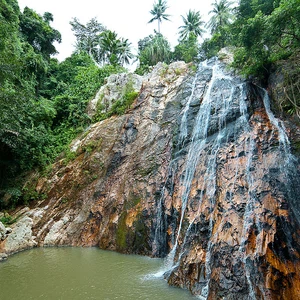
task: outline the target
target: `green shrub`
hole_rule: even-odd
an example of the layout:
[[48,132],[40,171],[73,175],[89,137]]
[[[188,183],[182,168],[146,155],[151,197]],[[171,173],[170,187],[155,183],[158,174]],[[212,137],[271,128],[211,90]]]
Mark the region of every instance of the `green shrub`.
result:
[[6,215],[2,217],[1,216],[0,221],[5,225],[10,225],[16,222],[17,219],[12,217],[13,216],[7,215]]
[[93,119],[95,122],[104,120],[114,115],[123,115],[131,106],[134,101],[137,97],[139,93],[139,92],[135,91],[133,87],[133,84],[131,80],[129,80],[126,85],[123,92],[123,96],[119,99],[114,102],[109,110],[103,113],[104,105],[105,104],[101,103],[97,104],[97,111]]
[[64,164],[66,165],[70,162],[74,160],[75,160],[75,159],[77,155],[76,156],[76,152],[70,150],[69,148],[69,146],[65,152]]

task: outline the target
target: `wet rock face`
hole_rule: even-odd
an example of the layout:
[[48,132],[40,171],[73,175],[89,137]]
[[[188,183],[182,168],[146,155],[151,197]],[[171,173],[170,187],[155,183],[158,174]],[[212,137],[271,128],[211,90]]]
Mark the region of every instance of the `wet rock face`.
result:
[[[163,199],[164,205],[168,198],[172,198],[172,206],[181,212],[181,218],[177,219],[176,229],[167,238],[176,250],[174,259],[176,267],[174,271],[167,275],[168,283],[187,288],[204,299],[291,299],[299,293],[299,276],[296,271],[299,266],[299,205],[297,201],[299,193],[299,169],[297,160],[291,153],[284,126],[269,110],[266,95],[259,88],[248,86],[225,73],[214,70],[217,74],[212,77],[214,81],[207,89],[210,95],[209,101],[204,97],[197,115],[197,128],[193,128],[192,137],[178,152],[172,172],[176,173],[173,183],[175,189],[168,191],[168,196]],[[172,214],[167,208],[165,214]]]
[[[199,66],[198,73],[193,73],[185,63],[175,63],[169,66],[158,64],[151,74],[142,80],[139,95],[128,112],[124,115],[108,119],[93,125],[70,146],[75,155],[71,161],[62,160],[57,163],[48,177],[39,179],[36,190],[48,196],[33,209],[24,212],[18,222],[13,225],[11,236],[0,243],[0,249],[8,253],[35,246],[54,245],[95,246],[121,252],[164,257],[168,255],[171,265],[166,277],[170,284],[186,288],[203,299],[297,299],[300,292],[299,263],[299,223],[300,217],[298,200],[300,192],[298,159],[292,155],[288,135],[295,136],[298,129],[277,119],[270,110],[267,95],[259,88],[248,84],[232,74],[221,64],[213,60]],[[109,100],[108,87],[103,87]]]

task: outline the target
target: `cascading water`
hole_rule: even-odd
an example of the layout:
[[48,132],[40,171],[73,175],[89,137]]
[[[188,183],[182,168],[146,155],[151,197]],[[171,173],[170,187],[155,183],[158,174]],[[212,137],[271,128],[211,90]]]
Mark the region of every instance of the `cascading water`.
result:
[[[167,183],[172,186],[174,179],[174,175],[178,167],[177,162],[178,158],[176,156],[170,163],[168,169],[168,178],[165,183],[162,189],[160,198],[157,205],[158,208],[157,211],[155,234],[153,246],[153,251],[154,255],[158,255],[161,251],[159,249],[163,240],[165,236],[165,232],[161,229],[166,227],[166,220],[165,215],[163,211],[164,200],[166,192],[166,187]],[[195,101],[199,101],[204,92],[204,87],[197,86],[198,82],[198,75],[202,73],[207,67],[206,61],[199,65],[199,68],[190,86],[190,94],[183,109],[182,114],[179,133],[180,133],[179,139],[179,143],[181,146],[185,143],[188,138],[188,124],[187,126],[188,118],[187,116],[191,103]],[[160,274],[171,268],[173,264],[174,256],[177,246],[176,245],[173,249],[166,260],[165,267],[163,271],[158,273]],[[175,245],[178,241],[178,235],[175,241]],[[170,194],[173,192],[171,190]]]
[[[152,251],[155,256],[162,256],[166,250],[166,245],[165,247],[166,241],[166,222],[167,224],[166,216],[164,213],[164,199],[166,195],[167,191],[166,187],[168,182],[170,182],[171,186],[174,180],[174,175],[176,171],[176,159],[171,161],[168,168],[168,179],[165,183],[162,189],[160,198],[159,199],[157,206],[157,214],[155,232],[154,240],[153,245],[153,249]],[[157,273],[163,275],[164,271]]]
[[[227,113],[226,108],[230,107],[230,103],[232,99],[232,93],[235,91],[231,85],[230,78],[220,71],[219,66],[216,64],[211,67],[212,71],[212,75],[197,115],[192,134],[192,138],[187,156],[184,177],[182,182],[183,190],[181,197],[181,201],[182,205],[181,210],[181,215],[176,240],[172,252],[176,252],[179,238],[181,233],[182,225],[188,201],[192,181],[194,177],[195,169],[203,151],[207,146],[207,138],[209,127],[211,112],[212,107],[213,108],[222,110],[222,118],[220,118],[219,127],[219,133],[212,149],[212,158],[208,166],[212,166],[209,170],[205,177],[208,177],[204,180],[209,188],[209,196],[213,197],[215,188],[214,181],[215,177],[213,173],[214,168],[215,156],[219,147],[219,143],[222,139],[223,135],[221,131],[225,122],[224,120]],[[212,93],[215,86],[215,81],[226,81],[229,86],[226,92],[222,91],[222,95],[217,94],[216,97],[212,97]],[[183,142],[187,135],[186,130],[186,116],[188,109],[185,107],[180,128],[181,130],[179,136],[179,140]],[[216,99],[220,101],[220,108],[216,107],[219,103],[213,103]],[[202,71],[205,66],[207,69],[206,62],[199,68]],[[187,106],[191,103],[188,100]]]
[[[207,151],[208,144],[210,148],[210,156],[207,162],[207,169],[204,175],[203,185],[201,191],[206,190],[205,196],[210,198],[210,210],[213,210],[216,187],[216,159],[219,148],[232,132],[226,128],[226,120],[233,109],[238,109],[234,103],[236,98],[243,97],[244,89],[243,84],[234,82],[230,76],[224,74],[218,63],[208,65],[206,61],[199,65],[198,71],[193,81],[191,88],[191,93],[183,109],[179,133],[179,144],[184,145],[188,140],[187,117],[191,103],[203,97],[194,125],[191,135],[184,171],[184,176],[181,182],[183,189],[181,196],[181,213],[177,232],[175,242],[172,249],[167,258],[166,268],[171,269],[178,265],[183,252],[180,253],[177,263],[174,260],[181,234],[184,219],[188,202],[192,182],[194,177],[195,169],[203,152]],[[197,89],[199,74],[211,70],[211,75],[206,90]],[[157,225],[162,223],[163,214],[161,210],[165,191],[165,186],[162,192],[162,196],[159,202],[158,209],[158,217]],[[242,103],[240,108],[241,120],[239,127],[243,126],[246,113],[246,104]],[[211,129],[212,121],[216,123],[214,128],[216,138],[212,141],[207,140],[208,134]],[[195,220],[192,221],[185,234],[182,249],[183,250],[189,234],[192,225]],[[211,236],[213,226],[213,218],[209,219],[209,231]],[[207,277],[209,277],[209,259],[206,259],[206,269]],[[198,207],[200,208],[204,193],[202,192],[200,198]],[[156,228],[155,243],[157,246],[157,232],[160,230]],[[172,170],[177,158],[170,163]],[[219,118],[212,118],[217,110]],[[208,250],[213,245],[209,244]]]
[[[279,120],[275,117],[271,110],[270,105],[270,99],[267,91],[262,88],[262,96],[265,109],[269,119],[273,126],[273,132],[275,129],[278,133],[279,145],[280,152],[283,157],[283,161],[284,163],[280,165],[281,171],[285,178],[285,181],[289,183],[290,186],[294,184],[290,182],[290,178],[297,178],[297,164],[298,164],[297,160],[291,152],[290,146],[290,142],[288,138],[284,124]],[[290,203],[293,207],[293,211],[299,223],[300,223],[300,211],[298,203]],[[287,189],[289,194],[293,193],[291,189]],[[288,198],[294,198],[291,194]],[[295,185],[299,185],[298,181]]]
[[[241,299],[257,299],[257,293],[266,294],[265,288],[259,284],[261,278],[254,272],[255,264],[266,251],[265,236],[272,226],[274,216],[261,206],[274,181],[272,173],[262,174],[269,168],[273,170],[267,157],[277,157],[280,162],[279,175],[286,182],[297,173],[290,150],[288,138],[284,126],[271,112],[267,93],[262,89],[262,107],[272,127],[272,136],[267,129],[261,132],[273,146],[269,152],[261,144],[260,137],[254,132],[253,117],[250,121],[250,86],[241,79],[230,75],[217,60],[201,63],[190,88],[190,94],[185,103],[179,125],[178,140],[179,149],[173,154],[174,158],[169,165],[168,178],[159,199],[155,235],[155,248],[158,249],[161,240],[172,245],[172,249],[166,259],[166,264],[161,276],[164,270],[169,282],[175,282],[186,275],[190,276],[188,265],[192,264],[197,271],[193,276],[198,279],[193,283],[194,292],[201,300],[212,299],[216,283],[214,271],[218,267],[223,277],[221,284],[225,285],[224,294],[231,293],[230,289],[243,295]],[[176,223],[172,225],[172,240],[167,242],[168,236],[166,232],[170,225],[166,217],[165,196],[174,199],[180,198],[180,206],[172,205],[179,213]],[[225,253],[230,256],[230,252],[234,253],[232,260],[235,268],[226,268],[224,261],[221,265],[216,258]],[[227,236],[226,231],[233,227],[231,218],[236,219],[236,228]],[[261,178],[266,178],[266,186],[262,187]],[[199,107],[197,114],[194,113],[197,100]],[[299,212],[295,203],[294,213],[298,216]],[[175,186],[175,192],[170,190],[167,186]],[[193,260],[189,257],[193,248]],[[220,182],[220,176],[227,182]],[[168,207],[169,218],[172,213]],[[270,220],[265,219],[268,213]],[[234,278],[229,280],[229,274]],[[229,175],[225,172],[228,167]],[[276,147],[276,140],[280,141]]]

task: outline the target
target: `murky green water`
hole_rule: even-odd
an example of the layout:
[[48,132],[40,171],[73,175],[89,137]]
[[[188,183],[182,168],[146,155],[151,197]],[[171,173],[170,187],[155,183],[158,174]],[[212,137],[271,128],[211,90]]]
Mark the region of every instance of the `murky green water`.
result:
[[119,299],[133,300],[138,299],[144,300],[149,299],[161,300],[170,299],[174,300],[195,299],[188,292],[177,288],[169,287],[166,281],[152,275],[159,271],[163,260],[131,255],[123,255],[113,252],[100,250],[96,248],[66,248],[41,248],[23,252],[12,256],[6,261],[0,264],[0,299],[7,300],[48,299],[55,300],[98,299],[102,300]]

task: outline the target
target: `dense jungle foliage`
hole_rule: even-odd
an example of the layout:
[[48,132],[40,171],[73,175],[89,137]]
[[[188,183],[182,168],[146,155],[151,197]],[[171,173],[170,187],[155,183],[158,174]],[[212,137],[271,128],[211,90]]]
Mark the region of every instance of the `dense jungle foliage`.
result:
[[[87,24],[81,24],[77,17],[69,21],[76,38],[76,48],[72,55],[60,63],[55,57],[56,49],[53,43],[61,41],[61,34],[51,26],[54,16],[48,11],[41,16],[27,6],[21,13],[17,0],[0,0],[0,184],[0,209],[16,206],[38,196],[28,196],[24,187],[21,175],[33,170],[45,170],[62,153],[68,153],[68,145],[72,139],[93,122],[86,113],[87,104],[111,73],[127,72],[126,66],[134,61],[138,61],[137,74],[145,74],[159,61],[167,63],[178,60],[182,60],[191,63],[216,55],[221,48],[230,47],[235,55],[232,66],[245,76],[258,78],[265,83],[275,66],[286,72],[285,100],[280,105],[287,113],[299,115],[300,107],[300,64],[300,0],[242,0],[235,6],[230,1],[222,0],[213,2],[208,25],[201,20],[201,12],[189,10],[182,18],[183,25],[178,28],[179,36],[178,45],[172,50],[167,38],[159,32],[163,21],[172,21],[167,12],[167,1],[160,0],[153,5],[151,22],[158,22],[158,30],[151,35],[141,38],[138,44],[138,53],[133,55],[130,41],[120,37],[95,19],[91,19]],[[199,43],[203,34],[207,30],[211,33],[211,37]],[[127,106],[122,105],[122,109],[115,108],[116,113],[125,112]],[[98,117],[99,119],[107,118],[112,114]]]

